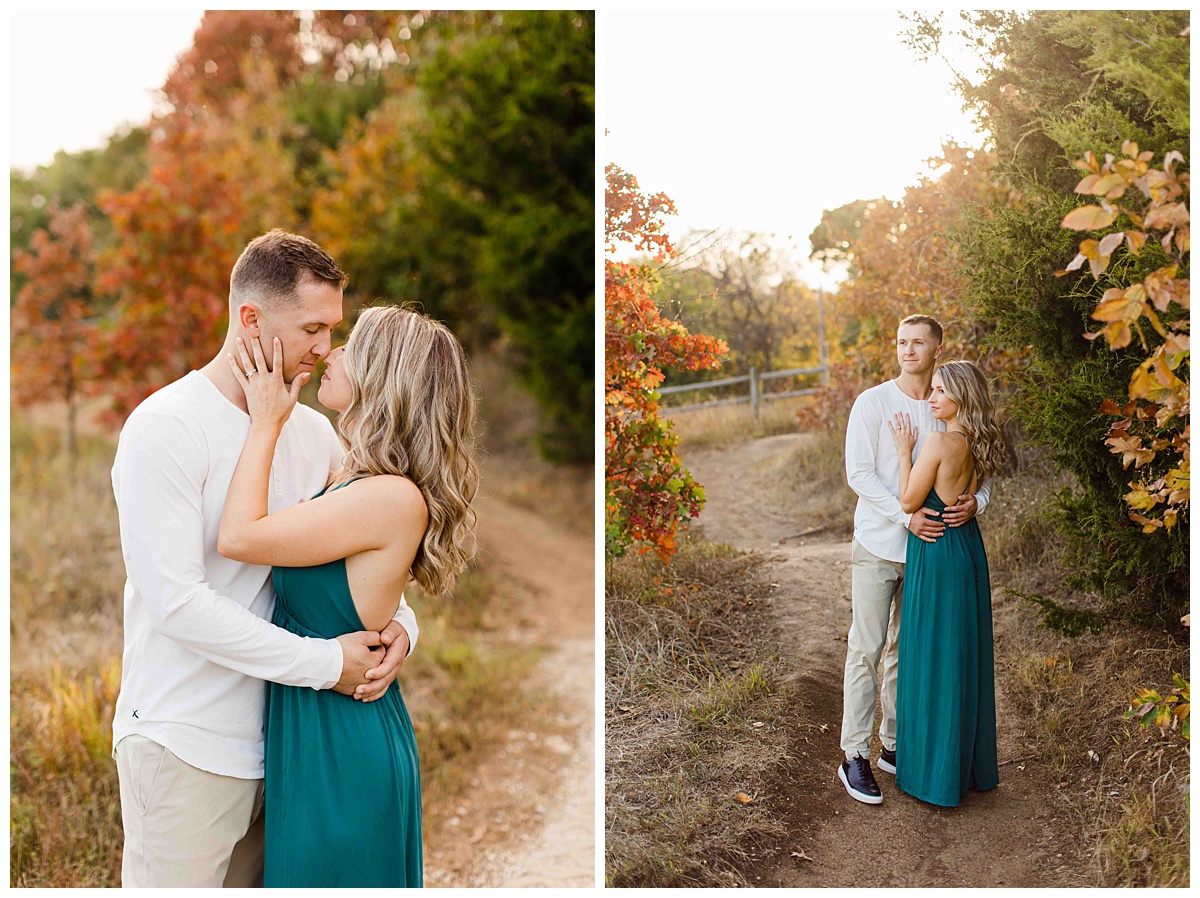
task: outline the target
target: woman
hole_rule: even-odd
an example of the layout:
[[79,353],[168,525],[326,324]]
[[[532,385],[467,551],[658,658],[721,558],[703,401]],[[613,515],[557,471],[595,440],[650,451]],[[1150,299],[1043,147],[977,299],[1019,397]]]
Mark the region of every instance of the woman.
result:
[[[998,785],[990,583],[983,543],[976,519],[947,530],[933,544],[908,535],[899,642],[897,698],[896,783],[904,792],[936,805],[957,806],[968,789],[987,790]],[[915,465],[911,457],[918,433],[906,414],[889,423],[900,459],[899,487],[901,505],[907,514],[925,507],[941,512],[958,495],[976,492],[984,479],[997,475],[1003,460],[1003,444],[985,376],[975,364],[963,360],[943,363],[933,374],[930,402],[933,418],[945,422],[946,431],[929,433]]]
[[[274,514],[267,514],[271,463],[278,437],[308,375],[295,377],[289,391],[282,380],[281,344],[274,340],[274,364],[268,372],[258,340],[252,341],[253,361],[239,340],[240,363],[230,355],[229,362],[246,395],[252,425],[231,484],[220,527],[219,551],[240,562],[272,565],[276,600],[273,623],[302,635],[329,638],[348,632],[383,629],[411,577],[429,594],[445,593],[468,562],[474,515],[469,506],[478,486],[472,431],[474,401],[462,348],[446,327],[410,310],[379,306],[362,312],[345,346],[330,353],[317,399],[340,414],[338,425],[348,449],[342,468],[317,498]],[[410,720],[396,683],[377,702],[358,702],[340,694],[268,683],[265,723],[266,840],[264,882],[266,886],[418,886],[422,885],[421,819],[417,750]]]

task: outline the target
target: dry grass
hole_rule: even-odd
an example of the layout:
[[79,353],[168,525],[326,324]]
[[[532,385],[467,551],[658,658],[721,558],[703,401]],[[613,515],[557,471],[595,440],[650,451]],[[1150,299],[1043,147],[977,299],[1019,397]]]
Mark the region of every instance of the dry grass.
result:
[[78,461],[73,472],[65,454],[59,429],[47,426],[32,427],[23,415],[12,415],[10,421],[11,664],[15,672],[30,668],[47,669],[54,664],[97,668],[121,649],[120,605],[124,579],[115,508],[109,476],[114,445],[108,438],[92,435],[80,437]]
[[[10,882],[11,886],[118,886],[122,838],[116,770],[111,757],[111,717],[119,682],[123,572],[109,473],[115,442],[102,436],[86,436],[73,477],[62,452],[59,427],[32,424],[24,414],[11,415],[11,538],[12,544],[10,758]],[[492,632],[493,601],[503,586],[488,570],[476,570],[462,577],[454,599],[434,602],[413,596],[423,630],[419,649],[405,666],[404,684],[420,747],[425,804],[430,808],[452,807],[453,797],[463,791],[478,759],[504,741],[512,722],[531,702],[520,687],[536,656],[536,649],[516,646]]]
[[761,402],[759,420],[755,422],[749,404],[715,407],[673,413],[669,407],[660,407],[664,417],[670,420],[683,448],[716,448],[758,437],[794,432],[798,429],[795,415],[804,400],[800,397]]
[[778,459],[777,469],[768,474],[785,496],[786,507],[793,510],[796,519],[808,522],[810,526],[823,526],[832,533],[851,538],[857,496],[847,485],[844,458],[844,433],[823,429],[809,434],[806,441]]
[[1069,640],[1038,627],[1032,610],[1006,590],[1054,592],[1064,573],[1058,566],[1054,528],[1047,518],[1047,496],[1063,482],[1037,465],[1017,476],[998,481],[992,503],[981,518],[992,573],[998,668],[1007,689],[1026,722],[1027,735],[1037,746],[1042,760],[1056,768],[1061,778],[1055,798],[1076,815],[1086,839],[1090,884],[1107,887],[1149,886],[1172,887],[1189,885],[1189,754],[1187,741],[1177,732],[1164,736],[1156,730],[1145,730],[1121,717],[1139,686],[1169,691],[1173,671],[1188,676],[1189,650],[1166,633],[1113,623],[1103,632]]
[[1176,887],[1189,885],[1189,750],[1179,732],[1165,734],[1143,729],[1121,716],[1139,686],[1168,690],[1172,671],[1187,671],[1187,648],[1167,636],[1132,630],[1114,630],[1070,640],[1034,628],[1027,608],[1015,613],[997,613],[998,660],[1005,664],[1009,691],[1027,722],[1027,733],[1036,740],[1043,758],[1059,772],[1058,798],[1078,816],[1086,835],[1092,885],[1108,887]]
[[766,788],[773,767],[787,758],[786,737],[770,725],[782,711],[783,699],[775,682],[778,661],[764,656],[757,646],[761,617],[753,612],[771,588],[755,572],[762,561],[716,545],[684,541],[671,566],[651,556],[622,558],[611,564],[606,581],[605,745],[606,775],[606,873],[608,885],[650,887],[748,885],[741,871],[757,849],[782,834],[780,824],[756,804],[737,801],[738,792],[753,798]]
[[122,840],[116,767],[111,759],[111,721],[120,678],[119,658],[114,658],[99,668],[69,669],[57,664],[44,671],[13,674],[10,714],[10,886],[119,886],[119,850]]

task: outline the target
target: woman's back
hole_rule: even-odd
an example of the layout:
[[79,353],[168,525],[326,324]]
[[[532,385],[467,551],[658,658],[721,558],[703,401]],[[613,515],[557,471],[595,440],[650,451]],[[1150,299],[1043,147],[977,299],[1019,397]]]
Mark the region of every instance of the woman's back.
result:
[[926,444],[928,451],[939,453],[939,462],[934,481],[933,490],[946,506],[957,504],[957,496],[977,492],[979,485],[974,462],[966,435],[959,431],[946,431],[930,434]]
[[318,632],[327,638],[361,630],[381,631],[394,615],[408,578],[408,573],[420,544],[426,522],[424,501],[414,483],[404,478],[390,477],[361,477],[322,491],[318,496],[333,490],[399,490],[405,500],[396,515],[385,521],[365,516],[351,525],[390,533],[390,539],[380,548],[363,551],[326,564],[300,568],[277,567],[273,568],[277,598],[302,625]]

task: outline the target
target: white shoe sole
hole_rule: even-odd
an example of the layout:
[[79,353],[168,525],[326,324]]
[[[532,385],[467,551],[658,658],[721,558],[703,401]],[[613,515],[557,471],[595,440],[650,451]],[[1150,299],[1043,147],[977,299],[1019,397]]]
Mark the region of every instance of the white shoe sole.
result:
[[874,796],[855,790],[849,783],[843,768],[839,765],[838,772],[838,776],[851,797],[860,802],[873,805],[877,805],[883,803],[883,795]]
[[896,768],[881,757],[876,764],[876,768],[894,776],[896,772]]

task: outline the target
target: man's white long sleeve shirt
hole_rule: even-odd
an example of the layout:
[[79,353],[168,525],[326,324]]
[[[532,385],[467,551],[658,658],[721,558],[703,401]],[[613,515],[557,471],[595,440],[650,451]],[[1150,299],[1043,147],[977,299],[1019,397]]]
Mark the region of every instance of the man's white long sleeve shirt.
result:
[[[888,424],[896,413],[907,413],[919,431],[912,459],[918,457],[928,432],[945,430],[945,423],[934,418],[929,401],[913,399],[905,394],[893,380],[863,391],[854,401],[847,427],[845,457],[848,484],[858,496],[854,519],[854,536],[864,548],[879,558],[902,563],[906,560],[908,526],[912,515],[904,512],[899,501],[899,459]],[[983,511],[990,496],[990,481],[986,481],[976,495],[978,505],[977,514]]]
[[[269,624],[275,601],[269,566],[233,562],[217,553],[217,537],[226,495],[249,428],[249,416],[223,396],[209,378],[195,371],[151,395],[133,412],[122,429],[112,473],[127,580],[124,592],[124,646],[121,689],[115,709],[113,745],[133,732],[159,742],[192,766],[218,774],[250,779],[263,776],[263,732],[264,680],[317,689],[331,688],[341,676],[342,650],[336,640],[305,638]],[[268,509],[273,513],[318,494],[345,454],[329,421],[314,410],[298,404],[282,431],[272,465]],[[403,600],[396,616],[416,642],[415,618]]]

